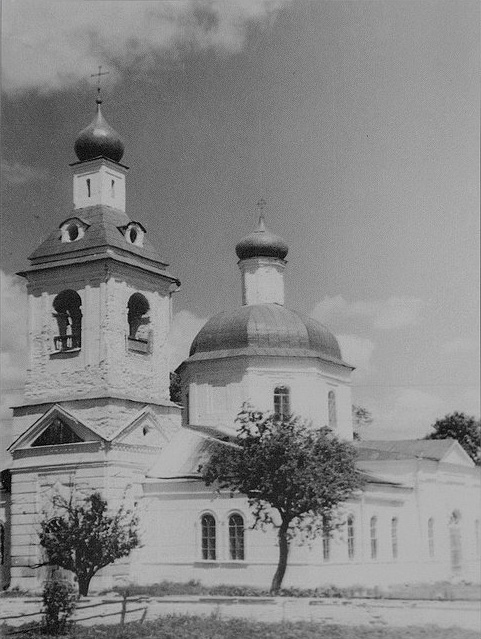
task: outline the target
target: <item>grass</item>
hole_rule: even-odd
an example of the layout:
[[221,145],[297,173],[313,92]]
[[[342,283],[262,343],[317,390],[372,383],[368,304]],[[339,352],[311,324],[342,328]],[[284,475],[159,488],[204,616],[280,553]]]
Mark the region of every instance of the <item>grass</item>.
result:
[[[334,598],[375,598],[398,599],[443,600],[464,600],[477,601],[481,599],[481,586],[477,585],[464,583],[454,584],[447,582],[440,582],[433,584],[408,584],[382,589],[378,587],[368,588],[361,586],[355,586],[347,588],[339,588],[335,586],[320,587],[313,589],[289,588],[282,589],[279,594],[286,597]],[[166,581],[151,585],[143,586],[133,584],[128,587],[129,595],[136,596],[141,595],[155,597],[191,595],[206,596],[262,597],[270,596],[269,590],[248,586],[240,586],[226,585],[208,586],[193,580],[186,583]],[[119,592],[123,592],[124,588],[115,588]]]
[[[106,626],[78,627],[73,628],[68,637],[82,639],[195,639],[275,639],[454,639],[479,639],[477,632],[457,628],[445,629],[434,626],[397,628],[354,626],[323,625],[309,622],[294,622],[268,623],[237,619],[222,620],[214,616],[207,617],[170,615],[152,622],[126,624],[122,629],[118,626]],[[4,636],[8,636],[8,631],[16,633],[11,636],[21,639],[45,639],[45,636],[31,631],[9,628]]]

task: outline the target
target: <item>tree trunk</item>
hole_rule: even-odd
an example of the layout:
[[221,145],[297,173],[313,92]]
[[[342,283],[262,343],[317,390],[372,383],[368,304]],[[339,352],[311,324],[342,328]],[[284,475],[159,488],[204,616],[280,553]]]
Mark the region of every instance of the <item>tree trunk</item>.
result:
[[281,588],[282,582],[286,571],[289,548],[289,543],[287,535],[288,523],[282,522],[278,532],[279,548],[279,559],[277,568],[273,578],[270,590],[271,594],[277,594]]
[[88,594],[89,587],[92,576],[90,575],[77,575],[78,579],[79,596],[87,596]]

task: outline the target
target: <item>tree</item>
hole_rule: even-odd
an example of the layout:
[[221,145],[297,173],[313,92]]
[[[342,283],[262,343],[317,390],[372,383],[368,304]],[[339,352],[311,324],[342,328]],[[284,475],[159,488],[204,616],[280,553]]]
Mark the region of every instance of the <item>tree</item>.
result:
[[353,438],[356,440],[360,440],[361,438],[360,430],[365,427],[371,425],[373,421],[372,413],[367,409],[361,406],[353,404],[352,407],[353,433]]
[[170,372],[170,385],[169,389],[170,395],[170,400],[178,404],[182,404],[181,379],[179,374],[175,372]]
[[54,497],[55,516],[44,519],[40,525],[40,544],[46,551],[46,560],[41,565],[52,565],[61,567],[74,573],[78,578],[79,595],[87,596],[91,579],[100,569],[112,563],[117,559],[128,556],[133,549],[139,545],[137,530],[138,520],[136,515],[122,507],[114,514],[109,514],[107,503],[99,493],[93,493],[79,503],[74,498],[73,493],[68,500],[58,495]]
[[431,427],[435,430],[427,435],[423,438],[436,440],[450,438],[457,440],[464,449],[477,465],[481,465],[481,422],[473,416],[469,416],[462,412],[456,412],[446,415],[442,418],[437,420]]
[[338,440],[327,427],[316,430],[310,429],[297,417],[278,420],[272,415],[266,416],[245,406],[237,419],[240,426],[234,442],[217,443],[208,462],[201,467],[201,473],[206,485],[216,484],[218,490],[225,490],[246,495],[254,516],[254,528],[261,528],[269,524],[277,527],[279,550],[278,566],[272,581],[271,592],[276,593],[280,590],[287,566],[290,542],[295,537],[312,538],[322,530],[329,531],[335,526],[336,507],[351,496],[353,492],[363,485],[355,466],[355,450],[349,443]]

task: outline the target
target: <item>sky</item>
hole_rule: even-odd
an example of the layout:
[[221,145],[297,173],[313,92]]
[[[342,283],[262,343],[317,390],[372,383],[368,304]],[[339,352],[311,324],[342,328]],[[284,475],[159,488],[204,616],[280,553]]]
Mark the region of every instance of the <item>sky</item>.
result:
[[234,245],[256,226],[258,199],[264,198],[267,227],[287,240],[286,304],[325,323],[338,337],[345,360],[357,366],[353,376],[353,401],[371,411],[374,419],[364,438],[395,439],[423,437],[437,418],[456,410],[479,416],[479,4],[477,0],[327,0],[70,1],[4,0],[2,7],[2,349],[1,356],[3,433],[10,422],[9,406],[20,403],[26,359],[24,282],[14,273],[26,267],[28,255],[72,210],[72,184],[69,164],[75,160],[73,146],[77,133],[92,120],[95,110],[95,73],[102,64],[103,115],[125,140],[124,162],[130,167],[127,184],[127,213],[142,224],[183,285],[174,298],[174,321],[171,334],[172,368],[182,361],[195,334],[212,314],[241,305],[241,287]]

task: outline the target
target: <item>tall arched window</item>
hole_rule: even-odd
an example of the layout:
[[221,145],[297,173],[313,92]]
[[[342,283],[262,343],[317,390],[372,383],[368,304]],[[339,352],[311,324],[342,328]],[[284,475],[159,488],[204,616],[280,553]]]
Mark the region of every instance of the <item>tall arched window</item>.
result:
[[286,386],[279,386],[274,389],[274,417],[279,420],[283,420],[288,418],[291,414],[290,403],[290,389]]
[[397,517],[393,517],[391,521],[391,546],[393,560],[398,558],[398,521]]
[[347,521],[347,537],[348,559],[354,559],[355,553],[355,523],[353,515],[349,515]]
[[480,542],[480,522],[478,518],[474,523],[475,533],[475,550],[476,558],[480,559],[479,558],[481,553]]
[[201,518],[201,532],[202,554],[202,559],[207,560],[216,560],[216,523],[212,514],[204,514]]
[[332,389],[328,394],[328,422],[329,428],[334,429],[337,427],[337,418],[336,397],[335,393]]
[[378,550],[377,527],[377,517],[373,516],[370,520],[370,537],[371,559],[377,559]]
[[449,524],[451,567],[454,572],[460,572],[462,565],[461,529],[461,517],[459,511],[453,511]]
[[53,307],[55,311],[54,316],[57,321],[59,335],[54,337],[55,350],[60,351],[65,351],[81,348],[81,322],[82,318],[81,307],[81,299],[79,295],[76,291],[68,289],[63,291],[56,296],[53,302]]
[[134,293],[129,299],[127,306],[128,310],[127,321],[128,319],[128,328],[129,346],[135,349],[144,351],[149,342],[149,331],[147,327],[150,322],[148,315],[150,309],[149,304],[145,296],[140,293]]
[[5,528],[3,523],[0,523],[0,565],[4,565],[5,561]]
[[428,519],[428,544],[429,556],[430,558],[434,558],[435,554],[435,549],[434,526],[434,520],[432,517]]
[[322,538],[323,554],[323,558],[326,562],[330,560],[331,542],[331,533],[330,528],[326,525],[324,525],[323,530]]
[[245,556],[244,535],[244,521],[242,516],[236,513],[229,516],[229,549],[230,559],[235,560],[244,560]]

